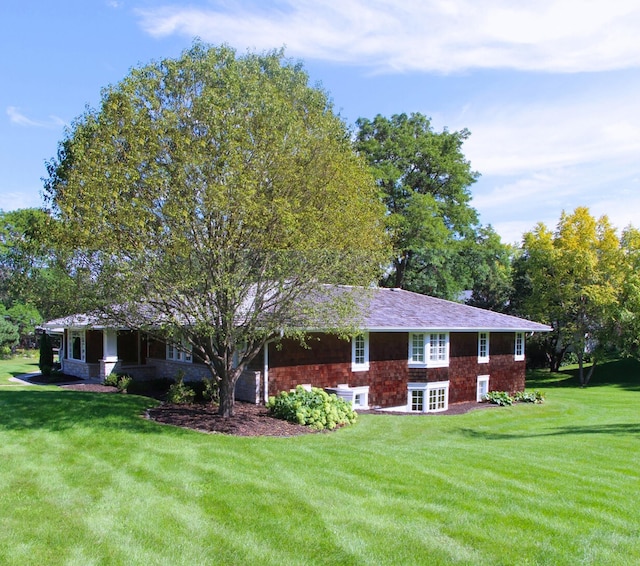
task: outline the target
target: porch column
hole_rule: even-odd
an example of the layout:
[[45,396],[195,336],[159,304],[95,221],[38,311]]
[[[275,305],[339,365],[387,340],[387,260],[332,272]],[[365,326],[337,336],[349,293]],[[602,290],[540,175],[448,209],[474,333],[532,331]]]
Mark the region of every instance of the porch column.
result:
[[100,378],[103,380],[114,371],[118,363],[117,340],[117,330],[109,328],[103,330],[103,357],[100,361]]

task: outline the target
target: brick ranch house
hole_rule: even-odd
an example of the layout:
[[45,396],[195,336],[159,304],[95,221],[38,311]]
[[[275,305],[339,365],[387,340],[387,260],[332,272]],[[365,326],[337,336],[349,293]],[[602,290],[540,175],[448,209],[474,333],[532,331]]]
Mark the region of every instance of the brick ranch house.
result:
[[[350,400],[356,408],[377,407],[422,412],[447,410],[449,403],[480,401],[487,391],[522,391],[525,386],[525,343],[527,334],[550,331],[548,326],[527,320],[403,290],[377,288],[368,291],[368,306],[363,314],[362,333],[348,340],[326,332],[311,331],[305,347],[295,340],[284,339],[268,343],[241,377],[236,388],[236,399],[256,403],[264,402],[270,395],[302,385],[328,389]],[[101,379],[113,372],[128,374],[137,379],[173,378],[182,370],[186,380],[198,380],[210,373],[187,348],[180,350],[139,332],[102,325],[97,317],[79,315],[50,321],[43,326],[48,332],[62,334],[61,365],[65,374],[85,379]]]

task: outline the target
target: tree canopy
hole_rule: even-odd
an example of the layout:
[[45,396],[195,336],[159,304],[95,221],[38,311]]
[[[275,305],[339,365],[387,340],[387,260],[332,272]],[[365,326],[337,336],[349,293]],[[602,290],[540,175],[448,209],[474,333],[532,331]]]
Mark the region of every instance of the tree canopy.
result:
[[595,356],[606,346],[614,343],[616,323],[619,319],[621,303],[620,295],[626,275],[624,255],[616,231],[605,215],[596,221],[585,207],[577,207],[571,215],[563,212],[554,233],[541,223],[524,235],[522,256],[515,270],[520,287],[517,307],[520,313],[551,325],[554,329],[546,338],[551,368],[556,371],[566,351],[570,349],[578,358],[581,385],[587,385],[591,375],[583,372],[583,356],[588,350]]
[[468,130],[435,132],[428,118],[418,113],[393,115],[390,119],[379,115],[372,120],[361,118],[357,121],[357,149],[367,160],[372,168],[388,212],[388,225],[394,248],[393,268],[382,283],[428,294],[452,298],[471,283],[461,250],[468,244],[464,240],[474,241],[478,220],[476,211],[470,206],[471,196],[469,188],[478,177],[462,153],[462,145],[470,134]]
[[[21,305],[31,312],[21,315],[14,315],[19,319],[34,319],[38,325],[43,319],[49,319],[68,314],[76,309],[81,309],[75,289],[76,282],[70,277],[65,268],[66,263],[63,251],[59,246],[56,234],[57,222],[42,209],[30,208],[6,212],[0,211],[0,300],[8,309]],[[32,310],[37,310],[39,314],[35,315]]]
[[[368,285],[377,279],[388,254],[383,208],[367,165],[354,153],[346,125],[334,113],[325,91],[308,85],[308,76],[300,65],[285,59],[281,51],[240,56],[231,48],[195,44],[178,58],[159,61],[132,70],[124,80],[103,90],[100,109],[89,109],[75,121],[60,144],[57,157],[49,162],[45,191],[48,204],[62,224],[75,252],[72,267],[90,274],[82,290],[90,292],[95,304],[129,327],[158,331],[181,347],[186,341],[220,384],[220,413],[232,415],[235,384],[242,371],[267,340],[296,330],[306,314],[326,303],[317,299],[326,284]],[[333,326],[347,328],[352,312],[345,305],[331,307]]]

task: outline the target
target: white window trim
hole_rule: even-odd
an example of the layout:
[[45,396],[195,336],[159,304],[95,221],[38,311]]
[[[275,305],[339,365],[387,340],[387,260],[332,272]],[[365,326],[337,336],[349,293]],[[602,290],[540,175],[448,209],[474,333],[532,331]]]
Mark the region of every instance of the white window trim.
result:
[[[490,351],[490,332],[478,332],[478,363],[489,363]],[[484,355],[482,355],[481,346],[482,340],[482,336],[486,336],[486,351]]]
[[[440,412],[448,410],[449,387],[450,383],[449,381],[441,381],[437,382],[432,382],[420,383],[408,382],[408,398],[407,409],[411,412]],[[430,410],[429,406],[430,400],[430,394],[440,390],[444,390],[444,402],[442,407]],[[423,407],[422,411],[412,411],[412,393],[416,391],[423,391]]]
[[[477,396],[476,401],[479,402],[483,401],[485,396],[489,391],[489,383],[490,375],[478,375],[477,378]],[[481,388],[481,384],[485,384],[487,385],[483,388]],[[486,393],[481,393],[484,388],[485,392]]]
[[[524,332],[516,332],[514,338],[514,361],[521,361],[525,360],[525,337]],[[520,348],[517,346],[520,338]]]
[[[77,361],[86,362],[86,330],[69,330],[68,335],[68,341],[67,348],[68,355],[67,359]],[[81,357],[79,359],[73,357],[73,338],[78,335],[80,339],[80,353]]]
[[[412,367],[426,367],[426,352],[425,348],[426,334],[424,333],[415,332],[413,333],[409,333],[409,365]],[[418,336],[417,341],[420,345],[421,352],[420,354],[421,360],[414,360],[414,356],[417,356],[417,354],[414,350],[414,341]]]
[[[450,336],[449,332],[435,331],[431,332],[413,332],[409,333],[409,350],[408,361],[409,367],[420,368],[428,368],[449,367]],[[436,336],[438,341],[443,334],[445,340],[444,359],[433,359],[431,346],[432,336]],[[413,342],[416,335],[423,335],[423,343],[424,361],[414,361],[414,351]]]
[[193,363],[192,349],[192,345],[185,340],[183,340],[179,348],[176,344],[171,344],[167,343],[166,348],[166,359],[169,361],[185,363]]
[[[352,347],[352,356],[351,358],[352,362],[351,367],[352,371],[368,371],[370,367],[369,358],[369,333],[365,332],[357,336],[354,336],[351,341]],[[356,361],[356,350],[357,340],[361,337],[364,341],[364,360],[359,362]]]
[[349,403],[353,409],[368,410],[369,408],[369,386],[349,386],[344,384],[337,387],[329,388],[324,389],[329,393],[332,393]]

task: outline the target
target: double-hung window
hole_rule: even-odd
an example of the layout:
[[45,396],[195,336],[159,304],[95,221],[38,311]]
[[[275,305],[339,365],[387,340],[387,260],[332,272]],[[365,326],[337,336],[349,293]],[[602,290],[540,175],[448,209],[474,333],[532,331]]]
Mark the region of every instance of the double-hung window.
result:
[[489,363],[489,332],[478,332],[478,363]]
[[352,338],[352,371],[365,371],[369,370],[369,333],[363,333]]
[[434,333],[411,333],[409,336],[409,365],[415,367],[447,367],[449,363],[449,334],[442,332],[436,332]]
[[525,340],[523,332],[515,332],[515,338],[514,359],[517,361],[521,361],[525,359]]
[[177,361],[181,362],[190,363],[192,362],[192,346],[184,339],[179,346],[173,343],[168,343],[167,345],[166,356],[167,360]]
[[420,365],[425,365],[425,333],[412,333],[410,336],[410,345],[409,360],[411,364]]
[[428,359],[428,365],[440,366],[448,364],[448,352],[449,348],[448,339],[448,334],[444,333],[430,333],[428,341],[428,350],[429,354]]

